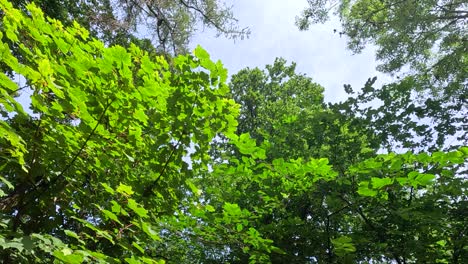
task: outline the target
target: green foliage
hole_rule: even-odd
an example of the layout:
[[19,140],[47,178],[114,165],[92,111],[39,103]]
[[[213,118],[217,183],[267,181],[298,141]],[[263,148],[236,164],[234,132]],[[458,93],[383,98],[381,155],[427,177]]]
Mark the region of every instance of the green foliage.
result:
[[[348,47],[355,52],[360,52],[368,43],[377,46],[376,58],[381,62],[377,69],[383,72],[398,76],[396,81],[379,89],[370,89],[374,80],[368,82],[362,92],[356,98],[352,98],[345,103],[348,107],[352,106],[350,113],[364,115],[388,149],[395,150],[401,148],[413,150],[428,149],[432,151],[447,147],[455,147],[468,144],[467,117],[468,111],[467,106],[467,48],[466,41],[468,12],[464,1],[452,0],[435,1],[431,0],[412,1],[359,0],[355,1],[344,0],[336,1],[312,0],[302,15],[296,22],[301,29],[307,29],[311,23],[324,22],[332,10],[338,15],[342,24],[342,30],[339,34],[348,36]],[[369,102],[381,107],[368,107]]]
[[[128,49],[118,46],[107,47],[98,40],[88,38],[88,31],[77,25],[65,27],[58,21],[44,18],[41,10],[32,5],[27,6],[28,15],[12,8],[10,3],[2,1],[1,61],[15,77],[1,73],[1,153],[1,191],[2,225],[1,236],[4,249],[1,256],[5,262],[51,261],[52,257],[72,264],[84,261],[120,261],[153,263],[147,259],[163,240],[160,236],[165,224],[177,220],[182,200],[188,189],[187,180],[197,172],[206,170],[209,157],[206,153],[210,142],[217,133],[232,134],[235,129],[237,106],[227,98],[226,72],[221,63],[211,62],[206,52],[200,47],[191,55],[177,57],[171,66],[161,57],[152,57],[134,45]],[[17,96],[25,90],[31,97],[30,110],[25,111]],[[170,249],[159,251],[155,260],[164,260]],[[182,160],[190,155],[192,166]],[[187,152],[194,145],[194,151]],[[12,54],[13,46],[17,52]]]
[[[394,144],[384,134],[383,120],[398,122],[395,106],[412,101],[405,93],[384,88],[377,92],[370,81],[358,96],[340,104],[323,104],[323,88],[306,76],[295,73],[295,66],[278,59],[264,70],[246,69],[231,77],[231,89],[226,85],[227,71],[220,62],[213,62],[206,51],[198,46],[192,55],[179,56],[169,62],[136,46],[106,45],[77,24],[66,26],[54,19],[45,19],[41,10],[28,4],[26,13],[16,10],[8,1],[0,0],[2,19],[0,30],[0,60],[5,71],[0,74],[0,253],[1,262],[8,263],[329,263],[412,263],[418,262],[459,263],[468,256],[466,236],[468,147],[453,146],[451,151],[443,151],[376,154],[379,149]],[[397,100],[392,104],[384,103],[381,113],[391,115],[375,123],[373,109],[358,111],[360,104],[377,97],[383,100]],[[417,138],[403,140],[406,132],[396,129],[392,135],[395,141],[417,143]],[[423,149],[428,147],[431,137],[420,142]],[[444,134],[443,128],[436,122],[435,130]],[[419,127],[408,123],[408,127],[418,132]],[[436,113],[437,106],[431,105],[427,107]]]
[[335,248],[334,250],[338,256],[343,256],[345,255],[356,251],[356,249],[353,245],[352,242],[352,238],[351,238],[347,236],[342,236],[335,239],[332,239],[331,241]]
[[[331,109],[327,108],[323,101],[323,87],[313,82],[311,78],[304,75],[295,73],[295,64],[288,65],[284,59],[277,58],[272,65],[267,65],[265,70],[247,68],[232,76],[231,82],[232,96],[235,101],[241,105],[239,123],[237,130],[238,134],[247,133],[259,143],[268,146],[268,159],[281,158],[285,159],[302,157],[303,159],[326,157],[333,161],[334,156],[347,155],[355,156],[360,153],[360,149],[369,144],[367,138],[372,136],[366,131],[356,131],[354,125],[349,123],[352,118],[346,120],[344,116]],[[339,144],[348,145],[346,154],[338,152],[345,150]],[[353,142],[354,149],[350,146],[349,142]]]
[[[344,113],[350,117],[360,116],[362,125],[373,130],[378,141],[386,151],[399,151],[404,150],[420,151],[424,150],[435,151],[439,149],[453,149],[467,144],[468,134],[465,117],[467,112],[466,104],[454,98],[428,96],[415,96],[414,88],[419,86],[414,78],[407,78],[399,82],[386,85],[378,89],[374,88],[375,78],[368,80],[364,87],[357,94],[343,102],[335,105],[336,110]],[[350,86],[345,86],[350,90]]]
[[377,58],[384,63],[379,68],[385,72],[394,72],[400,70],[403,66],[408,65],[413,69],[422,74],[429,74],[442,81],[448,81],[462,84],[466,78],[466,49],[464,37],[467,33],[466,22],[467,17],[466,4],[462,1],[447,0],[441,1],[426,0],[420,1],[404,1],[362,0],[354,1],[344,0],[336,1],[315,0],[309,1],[309,5],[297,22],[298,26],[302,29],[307,29],[311,23],[325,22],[328,18],[329,12],[334,11],[340,17],[343,27],[343,34],[349,37],[349,48],[358,52],[369,42],[378,46]]
[[[210,201],[233,201],[243,208],[255,213],[256,217],[249,220],[260,233],[273,241],[273,245],[282,251],[272,251],[268,258],[275,263],[305,263],[310,260],[322,263],[351,263],[370,260],[385,262],[393,261],[434,259],[455,261],[465,254],[463,239],[456,238],[454,243],[439,250],[435,243],[448,237],[455,238],[462,231],[463,214],[457,214],[466,205],[466,197],[459,195],[466,189],[465,148],[456,151],[413,154],[412,153],[375,155],[375,147],[380,144],[381,135],[372,133],[367,127],[369,123],[366,119],[354,116],[348,103],[325,106],[320,99],[316,101],[304,98],[321,98],[321,89],[315,91],[309,79],[294,73],[294,65],[288,68],[283,60],[277,60],[273,66],[267,66],[267,73],[257,69],[244,69],[232,77],[231,85],[233,97],[241,106],[237,136],[228,137],[235,147],[223,146],[219,155],[221,163],[213,171],[214,178],[203,178],[199,185],[204,187],[203,192]],[[232,250],[227,262],[246,262],[245,252]],[[251,154],[258,153],[250,136],[257,141],[257,145],[266,150],[266,161]],[[436,202],[442,197],[448,201],[464,201],[456,204],[450,202]],[[459,191],[447,192],[446,186]],[[305,80],[299,84],[294,81],[301,78]],[[444,227],[457,226],[456,231]],[[371,85],[364,88],[371,91]],[[316,102],[307,105],[302,102]],[[307,144],[296,143],[304,140]]]

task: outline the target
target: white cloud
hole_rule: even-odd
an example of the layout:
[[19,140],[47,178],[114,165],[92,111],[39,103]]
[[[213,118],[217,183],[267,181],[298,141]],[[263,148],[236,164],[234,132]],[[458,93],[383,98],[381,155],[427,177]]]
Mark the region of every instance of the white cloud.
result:
[[344,93],[343,84],[351,84],[355,90],[361,87],[369,77],[378,76],[379,83],[388,82],[390,78],[375,71],[376,64],[374,57],[374,50],[370,48],[365,49],[363,53],[354,55],[346,48],[346,39],[333,32],[333,29],[340,29],[338,21],[333,21],[323,25],[314,25],[307,31],[299,31],[295,25],[295,18],[307,5],[307,1],[297,0],[292,1],[270,0],[232,0],[227,3],[233,6],[233,10],[241,26],[248,26],[251,30],[251,35],[249,39],[235,41],[221,37],[216,39],[213,32],[208,30],[197,35],[192,41],[192,48],[199,44],[209,52],[214,60],[221,60],[231,75],[246,67],[256,67],[263,68],[267,64],[271,64],[276,57],[282,57],[291,62],[297,62],[297,72],[304,73],[325,87],[325,100],[334,102],[343,100],[348,96]]

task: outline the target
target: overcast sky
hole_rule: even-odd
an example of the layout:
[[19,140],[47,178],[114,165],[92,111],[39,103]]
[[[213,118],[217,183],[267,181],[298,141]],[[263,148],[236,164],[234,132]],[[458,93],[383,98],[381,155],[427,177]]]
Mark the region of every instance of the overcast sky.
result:
[[233,7],[233,11],[241,27],[249,27],[252,35],[247,39],[235,41],[221,37],[216,38],[214,33],[210,31],[200,32],[192,39],[191,49],[199,44],[209,52],[213,60],[221,60],[231,75],[246,67],[258,67],[263,69],[266,64],[273,64],[275,57],[283,57],[289,62],[297,62],[297,72],[305,74],[321,85],[325,87],[325,100],[335,102],[343,100],[348,96],[344,93],[343,84],[351,84],[354,90],[360,89],[369,77],[378,76],[378,84],[388,82],[389,78],[375,71],[376,64],[374,57],[374,49],[366,48],[361,54],[353,55],[346,47],[346,39],[333,32],[335,28],[339,31],[340,27],[336,20],[325,25],[312,25],[308,31],[299,31],[295,24],[295,18],[307,5],[307,0],[231,0],[225,2]]

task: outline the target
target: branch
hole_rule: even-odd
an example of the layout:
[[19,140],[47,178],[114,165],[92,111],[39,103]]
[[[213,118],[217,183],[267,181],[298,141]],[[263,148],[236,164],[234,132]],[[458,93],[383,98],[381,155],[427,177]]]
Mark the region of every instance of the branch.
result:
[[[372,230],[376,232],[378,237],[382,242],[387,240],[385,236],[386,235],[385,233],[381,233],[379,229],[372,223],[362,211],[361,208],[357,207],[356,208],[356,212],[362,217],[366,224],[370,226]],[[390,254],[394,256],[393,257],[398,264],[402,264],[402,262],[399,257],[392,249],[388,249]],[[346,199],[343,195],[339,195],[340,198],[352,208],[353,206],[353,204]],[[386,231],[385,228],[384,231]]]
[[457,20],[464,19],[468,18],[468,13],[465,13],[465,15],[446,15],[434,17],[437,19],[442,20],[455,20],[455,21]]
[[413,193],[414,189],[413,191],[413,186],[411,186],[410,191],[410,197],[409,197],[407,206],[409,207],[411,205],[413,197]]
[[25,88],[31,87],[29,86],[31,85],[27,84],[23,86],[18,88],[18,89],[15,90],[8,93],[8,95],[12,96],[13,95],[22,90]]
[[[365,222],[368,225],[375,231],[378,231],[374,224],[372,223],[362,211],[359,207],[356,207],[356,211],[361,217]],[[344,199],[343,195],[339,195],[340,199],[346,203],[349,207],[353,208],[353,204],[345,198]]]
[[[160,47],[161,45],[163,50],[163,51],[167,52],[166,47],[167,36],[162,37],[161,34],[162,35],[160,30],[162,25],[165,24],[168,29],[172,39],[174,39],[174,31],[170,24],[169,20],[165,17],[162,11],[156,6],[153,7],[157,10],[155,11],[151,5],[151,2],[146,3],[146,5],[144,5],[148,8],[146,9],[137,1],[131,1],[136,7],[150,17],[154,17],[156,20],[156,32]],[[176,52],[176,48],[173,40],[172,42],[172,47],[174,51],[174,55]]]
[[[108,102],[108,103],[101,114],[96,124],[93,129],[83,143],[80,148],[75,154],[71,160],[62,170],[55,178],[48,182],[40,180],[39,182],[34,185],[32,189],[27,192],[32,192],[40,188],[44,188],[43,191],[38,194],[35,198],[35,199],[39,198],[46,192],[49,187],[56,183],[59,179],[63,178],[64,175],[68,170],[75,162],[84,149],[91,138],[94,134],[97,128],[100,124],[106,112],[110,106],[114,101],[113,99],[112,101]],[[27,205],[23,203],[24,204],[20,205],[17,209],[18,211],[22,209]]]
[[177,143],[173,148],[170,154],[163,167],[159,173],[158,177],[148,186],[145,189],[143,193],[144,198],[145,197],[149,196],[151,192],[154,188],[164,173],[168,166],[176,150],[178,149],[181,142],[182,136],[185,134],[183,133],[180,137]]
[[100,116],[96,124],[93,129],[88,136],[85,141],[69,163],[67,165],[54,180],[49,183],[55,183],[59,178],[63,177],[63,175],[73,164],[77,159],[78,157],[82,152],[100,124],[106,112],[110,106],[114,101],[114,100],[108,102]]
[[[199,8],[195,6],[189,4],[185,1],[183,0],[179,0],[179,2],[187,8],[190,9],[192,9],[199,13],[204,19],[206,21],[210,24],[214,26],[218,31],[223,33],[226,34],[231,33],[235,33],[240,34],[244,32],[242,31],[234,31],[234,30],[230,32],[214,21],[204,12]],[[237,20],[233,18],[232,18],[235,22]]]
[[[31,158],[31,170],[29,170],[28,175],[29,179],[32,175],[32,168],[35,162],[37,151],[37,144],[33,144],[33,146]],[[36,140],[37,140],[39,132],[40,127],[42,122],[42,118],[40,117],[39,116],[39,121],[35,131],[34,134],[33,139]],[[31,179],[32,181],[35,179]]]
[[347,205],[338,210],[327,215],[327,218],[335,215],[339,213],[345,209],[349,207],[349,205]]
[[179,0],[180,3],[186,7],[186,8],[195,10],[196,11],[208,22],[214,26],[217,30],[226,34],[227,33],[229,33],[219,25],[216,23],[202,11],[202,10],[195,6],[189,4],[183,0]]
[[[165,172],[175,152],[179,148],[182,141],[182,137],[188,134],[186,127],[186,124],[185,124],[182,132],[178,139],[177,143],[173,148],[169,156],[159,174],[157,178],[148,186],[147,186],[143,192],[143,197],[148,197],[152,191],[156,186],[162,176]],[[188,115],[188,120],[190,120],[193,114],[194,110],[195,104],[192,105],[192,110],[189,116]],[[198,99],[198,94],[197,97]]]

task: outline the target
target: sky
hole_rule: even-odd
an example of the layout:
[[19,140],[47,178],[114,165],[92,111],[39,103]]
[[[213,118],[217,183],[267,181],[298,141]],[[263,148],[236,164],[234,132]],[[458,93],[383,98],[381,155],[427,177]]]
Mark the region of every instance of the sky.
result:
[[377,85],[387,83],[391,80],[389,76],[384,75],[376,71],[375,50],[371,47],[366,48],[362,53],[354,55],[346,47],[346,37],[340,37],[338,33],[334,33],[332,29],[340,29],[339,21],[335,20],[324,25],[312,25],[308,31],[300,31],[295,25],[295,19],[307,5],[307,0],[227,0],[226,4],[233,7],[233,12],[241,27],[249,27],[251,32],[249,39],[235,41],[221,37],[216,38],[214,32],[210,30],[198,32],[191,42],[190,49],[194,48],[199,44],[210,53],[212,60],[221,60],[231,75],[246,67],[252,68],[257,67],[262,69],[268,64],[272,64],[276,57],[283,57],[289,62],[297,62],[296,72],[305,74],[325,88],[325,100],[329,102],[338,102],[346,99],[347,95],[344,91],[343,84],[351,84],[354,90],[359,90],[370,77],[378,76]]

